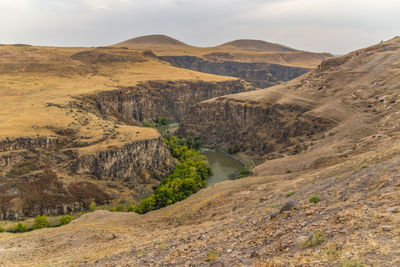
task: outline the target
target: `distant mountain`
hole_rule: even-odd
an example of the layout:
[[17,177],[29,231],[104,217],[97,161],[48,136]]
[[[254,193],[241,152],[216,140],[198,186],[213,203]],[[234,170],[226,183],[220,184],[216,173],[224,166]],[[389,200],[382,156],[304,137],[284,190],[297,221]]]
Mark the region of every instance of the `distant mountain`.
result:
[[146,35],[148,36],[135,37],[137,38],[130,39],[114,45],[115,46],[137,47],[139,48],[146,47],[153,47],[172,46],[183,47],[188,45],[180,41],[165,35]]
[[260,40],[242,39],[238,39],[240,40],[236,40],[229,42],[223,44],[216,47],[225,48],[233,48],[250,51],[264,52],[268,51],[279,52],[293,52],[300,51],[283,45],[272,43]]

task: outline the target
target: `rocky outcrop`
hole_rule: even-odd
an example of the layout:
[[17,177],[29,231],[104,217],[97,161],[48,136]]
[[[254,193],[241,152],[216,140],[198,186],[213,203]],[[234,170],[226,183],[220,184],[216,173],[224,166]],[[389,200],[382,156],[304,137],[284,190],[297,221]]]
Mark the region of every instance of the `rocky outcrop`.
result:
[[164,144],[161,137],[154,139],[138,140],[120,147],[103,151],[93,154],[78,156],[71,167],[74,173],[81,174],[89,174],[101,180],[116,180],[125,181],[132,186],[137,185],[147,177],[157,178],[160,180],[171,172],[174,166],[174,161],[171,157],[169,150]]
[[9,139],[9,138],[2,140],[0,140],[0,152],[8,151],[13,150],[26,149],[43,148],[49,150],[56,148],[60,143],[60,140],[56,138],[38,137],[18,137],[20,138]]
[[244,80],[259,88],[265,88],[293,79],[310,71],[310,69],[306,68],[286,66],[277,64],[251,62],[223,61],[215,61],[211,58],[208,60],[193,56],[166,56],[158,58],[168,62],[174,66],[212,74],[236,77]]
[[180,121],[184,118],[188,111],[190,106],[199,102],[219,96],[253,90],[254,88],[239,80],[231,80],[233,81],[215,82],[205,82],[199,81],[195,82],[189,81],[151,81],[134,87],[122,88],[118,90],[106,91],[88,97],[81,102],[86,105],[88,102],[104,116],[112,116],[122,121],[133,124],[140,124],[143,122],[154,120],[159,116],[166,117],[174,121]]
[[44,171],[32,175],[14,178],[12,183],[2,183],[0,186],[0,220],[18,220],[26,216],[32,217],[41,214],[48,215],[65,214],[74,211],[79,211],[87,209],[93,200],[98,204],[108,203],[112,198],[93,183],[85,181],[83,182],[72,182],[68,184],[63,183],[57,175],[47,167]]
[[310,139],[333,126],[335,122],[325,119],[316,117],[306,114],[307,108],[291,104],[282,104],[260,105],[256,103],[249,103],[231,99],[215,99],[200,103],[191,107],[187,117],[180,125],[177,134],[184,136],[198,136],[209,146],[226,149],[226,148],[236,146],[239,150],[256,157],[265,156],[272,152],[284,150],[288,154],[297,154],[305,148],[301,143],[301,140]]

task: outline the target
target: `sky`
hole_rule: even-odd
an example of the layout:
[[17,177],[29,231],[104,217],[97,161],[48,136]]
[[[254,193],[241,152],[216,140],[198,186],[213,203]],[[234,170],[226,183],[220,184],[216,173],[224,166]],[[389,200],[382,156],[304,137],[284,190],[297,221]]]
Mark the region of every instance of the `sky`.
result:
[[190,0],[0,0],[0,43],[22,43],[36,45],[65,46],[101,46],[114,44],[138,36],[154,34],[165,34],[189,44],[197,46],[212,46],[237,39],[254,39],[283,44],[298,49],[319,52],[330,52],[336,54],[344,54],[400,35],[400,0],[198,0],[194,1]]

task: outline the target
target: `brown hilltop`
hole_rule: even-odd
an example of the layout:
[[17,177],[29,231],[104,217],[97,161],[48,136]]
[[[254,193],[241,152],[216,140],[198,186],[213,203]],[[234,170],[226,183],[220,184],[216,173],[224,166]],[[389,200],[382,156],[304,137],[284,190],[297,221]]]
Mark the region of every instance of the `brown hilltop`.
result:
[[291,52],[300,51],[286,46],[274,43],[272,43],[260,40],[244,39],[238,39],[240,40],[236,40],[229,42],[223,44],[216,47],[225,48],[234,48],[241,49],[247,51],[254,51],[265,52],[269,51],[282,52]]
[[183,47],[188,46],[188,45],[180,41],[166,35],[148,35],[146,36],[142,36],[130,39],[114,45],[115,46],[121,46],[133,48],[142,48],[159,47],[170,46]]

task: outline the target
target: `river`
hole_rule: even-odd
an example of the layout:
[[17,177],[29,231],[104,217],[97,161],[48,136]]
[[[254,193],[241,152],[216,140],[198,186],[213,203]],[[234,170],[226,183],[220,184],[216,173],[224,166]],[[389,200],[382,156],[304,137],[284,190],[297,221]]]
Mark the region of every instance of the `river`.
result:
[[207,149],[203,149],[202,151],[208,159],[209,164],[213,171],[213,174],[208,177],[207,182],[207,187],[211,186],[217,183],[234,178],[235,178],[239,171],[244,165],[240,161],[233,158],[220,151],[211,150]]
[[[208,177],[207,182],[207,187],[211,186],[217,183],[234,178],[235,178],[239,171],[244,165],[239,161],[220,151],[213,150],[209,149],[201,149],[201,152],[206,156],[210,166],[213,170],[213,174]],[[168,133],[172,133],[176,130],[179,125],[178,123],[173,123],[168,125],[157,127],[161,135]]]

